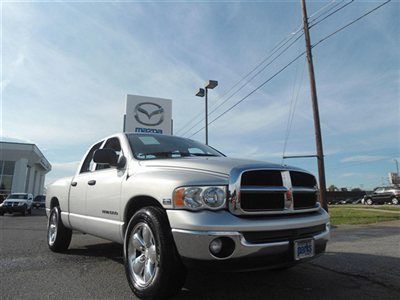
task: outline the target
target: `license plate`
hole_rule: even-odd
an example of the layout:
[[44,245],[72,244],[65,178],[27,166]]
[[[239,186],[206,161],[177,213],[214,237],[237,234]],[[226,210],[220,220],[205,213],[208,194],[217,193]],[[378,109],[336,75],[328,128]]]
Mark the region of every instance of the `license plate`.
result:
[[313,257],[315,252],[314,247],[314,240],[312,239],[305,239],[301,240],[298,240],[294,241],[294,256],[295,260],[300,260],[306,258]]

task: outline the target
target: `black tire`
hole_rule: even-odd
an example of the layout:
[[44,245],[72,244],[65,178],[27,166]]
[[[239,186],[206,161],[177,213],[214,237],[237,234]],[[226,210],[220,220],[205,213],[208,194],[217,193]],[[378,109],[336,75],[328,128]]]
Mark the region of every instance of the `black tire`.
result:
[[[69,246],[72,236],[72,230],[64,226],[61,219],[61,211],[59,207],[60,206],[56,206],[51,209],[49,216],[47,228],[47,242],[50,249],[54,252],[62,252],[67,250]],[[55,219],[54,222],[56,226],[54,232],[56,233],[53,240],[50,235],[51,225],[53,225],[52,221],[53,215]]]
[[28,211],[29,215],[33,214],[32,213],[32,206]]
[[[145,207],[134,214],[130,221],[126,230],[124,241],[124,266],[129,285],[135,295],[140,298],[145,299],[150,299],[165,298],[178,293],[184,284],[186,279],[186,270],[181,261],[176,249],[168,219],[166,213],[161,208],[153,207]],[[136,225],[145,224],[150,228],[154,238],[158,263],[157,270],[148,285],[144,287],[136,282],[132,273],[128,255],[128,247],[132,231]]]
[[22,211],[22,215],[25,216],[28,214],[27,206],[25,204],[24,206],[24,210]]

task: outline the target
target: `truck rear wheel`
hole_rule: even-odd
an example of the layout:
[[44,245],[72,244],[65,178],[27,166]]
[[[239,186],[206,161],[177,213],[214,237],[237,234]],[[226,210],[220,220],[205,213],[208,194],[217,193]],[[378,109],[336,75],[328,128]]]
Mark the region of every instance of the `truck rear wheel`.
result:
[[124,241],[124,264],[127,278],[130,286],[135,295],[141,298],[164,298],[178,293],[185,281],[186,277],[186,270],[183,265],[177,252],[166,214],[162,209],[154,207],[145,207],[134,214],[130,221],[126,230]]
[[64,226],[61,219],[61,211],[59,207],[60,206],[56,206],[51,209],[48,221],[47,237],[48,245],[51,250],[55,252],[61,252],[67,250],[69,246],[71,240],[72,234],[72,230]]

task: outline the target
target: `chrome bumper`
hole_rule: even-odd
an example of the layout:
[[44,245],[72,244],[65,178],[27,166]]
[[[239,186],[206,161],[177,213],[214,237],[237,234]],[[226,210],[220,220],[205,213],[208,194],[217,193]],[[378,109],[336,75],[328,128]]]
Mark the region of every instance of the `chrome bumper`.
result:
[[[273,231],[280,230],[302,228],[325,224],[325,231],[310,237],[314,239],[315,248],[324,249],[326,244],[330,237],[329,220],[329,215],[322,209],[315,214],[302,216],[294,215],[276,218],[267,217],[261,218],[240,218],[232,215],[228,212],[211,212],[207,211],[196,213],[185,211],[167,211],[170,221],[173,235],[178,252],[184,258],[198,260],[211,261],[224,260],[236,258],[263,257],[286,253],[291,254],[293,250],[293,242],[290,240],[276,242],[260,243],[251,243],[246,240],[241,232]],[[235,242],[235,249],[230,256],[222,259],[217,258],[210,253],[209,246],[211,241],[217,237],[229,237]]]

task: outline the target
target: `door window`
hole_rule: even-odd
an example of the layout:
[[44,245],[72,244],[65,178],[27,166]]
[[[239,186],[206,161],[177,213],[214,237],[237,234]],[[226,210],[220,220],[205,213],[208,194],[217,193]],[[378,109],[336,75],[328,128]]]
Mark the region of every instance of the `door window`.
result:
[[80,173],[84,173],[89,172],[91,171],[94,164],[93,159],[93,155],[96,150],[98,150],[103,142],[103,140],[92,147],[87,155],[81,168]]

